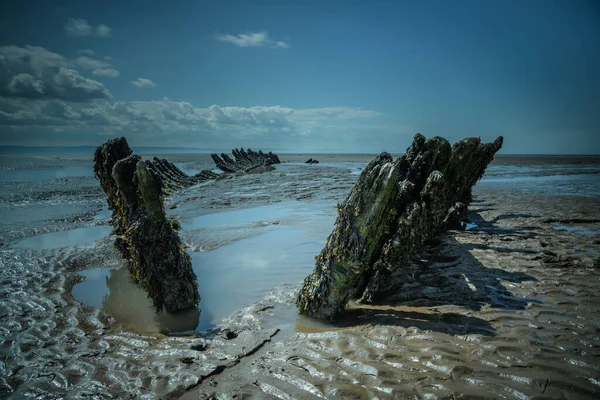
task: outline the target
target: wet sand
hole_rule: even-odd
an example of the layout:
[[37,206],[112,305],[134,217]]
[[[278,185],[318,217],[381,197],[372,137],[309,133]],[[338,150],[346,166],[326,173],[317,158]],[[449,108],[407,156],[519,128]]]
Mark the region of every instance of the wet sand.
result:
[[[416,280],[398,282],[396,291],[378,305],[349,305],[346,319],[331,325],[302,318],[298,320],[294,335],[271,346],[260,355],[205,382],[182,398],[188,399],[207,398],[216,394],[227,394],[227,398],[262,397],[291,398],[486,398],[597,398],[600,392],[600,295],[597,290],[599,282],[600,220],[600,200],[596,198],[554,198],[529,196],[482,184],[477,190],[470,216],[476,226],[467,231],[452,231],[442,236],[439,242],[428,246],[411,264]],[[555,229],[565,222],[569,227],[582,226],[586,229]],[[563,221],[570,219],[580,221],[574,225]]]
[[[146,327],[133,318],[144,312],[121,314],[115,311],[143,303],[144,297],[127,286],[122,262],[113,247],[111,235],[96,240],[94,228],[107,226],[107,213],[92,177],[61,178],[53,181],[7,183],[14,192],[1,194],[2,206],[45,207],[48,200],[60,209],[58,216],[42,220],[37,212],[2,226],[0,306],[0,393],[6,396],[120,398],[284,398],[471,398],[597,398],[600,393],[600,295],[597,289],[600,278],[600,201],[592,188],[599,174],[573,175],[561,180],[508,178],[495,169],[476,186],[468,231],[450,231],[412,260],[413,281],[400,281],[385,302],[372,305],[349,304],[347,317],[333,324],[297,316],[293,300],[305,268],[312,269],[312,248],[319,248],[333,227],[336,203],[346,197],[366,160],[344,159],[316,165],[303,164],[303,155],[267,174],[239,176],[184,190],[168,199],[169,214],[181,219],[183,240],[191,253],[200,256],[202,268],[223,269],[198,273],[200,282],[205,285],[200,322],[209,321],[195,333],[188,331],[194,324],[174,329],[184,336],[165,336],[153,318]],[[98,294],[96,308],[76,301],[72,294],[73,287],[96,272],[97,283],[111,291]],[[62,234],[41,242],[39,235],[89,228],[85,236]],[[70,217],[63,217],[63,211],[76,204],[79,208]],[[214,294],[210,295],[210,276],[215,277]],[[244,275],[240,272],[245,264],[254,268]],[[189,160],[191,170],[202,163]],[[240,273],[240,281],[225,280]],[[223,304],[214,304],[220,294]],[[246,257],[258,253],[254,261]]]

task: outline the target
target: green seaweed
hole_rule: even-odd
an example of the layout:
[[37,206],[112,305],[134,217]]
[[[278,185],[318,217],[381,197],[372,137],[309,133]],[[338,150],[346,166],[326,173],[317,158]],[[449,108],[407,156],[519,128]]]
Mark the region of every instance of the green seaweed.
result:
[[344,312],[345,305],[350,297],[361,297],[368,301],[379,295],[387,284],[390,271],[401,269],[407,258],[418,251],[426,240],[431,239],[445,227],[449,213],[457,202],[469,202],[471,194],[471,188],[484,172],[486,167],[502,144],[502,137],[491,144],[482,144],[478,138],[467,138],[451,147],[446,139],[437,136],[428,140],[418,133],[404,155],[394,161],[388,153],[383,153],[373,159],[363,171],[356,184],[345,201],[338,205],[338,215],[333,232],[328,238],[326,246],[316,258],[315,270],[304,281],[296,302],[301,313],[322,318],[333,319]]
[[162,180],[146,164],[139,156],[133,155],[125,139],[120,137],[107,142],[96,149],[94,170],[108,198],[108,204],[113,213],[112,221],[117,235],[115,246],[128,261],[128,266],[131,276],[149,295],[158,313],[165,309],[170,312],[197,306],[200,299],[197,289],[196,276],[191,267],[191,259],[184,249],[176,230],[181,227],[177,220],[167,218],[164,207]]

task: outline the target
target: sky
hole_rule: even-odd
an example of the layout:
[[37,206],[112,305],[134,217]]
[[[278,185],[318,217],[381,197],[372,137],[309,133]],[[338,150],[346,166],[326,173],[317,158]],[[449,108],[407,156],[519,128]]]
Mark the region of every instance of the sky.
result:
[[313,1],[309,0],[203,1],[12,1],[0,0],[0,145],[47,146],[98,145],[111,138],[124,135],[132,146],[188,147],[226,150],[237,147],[294,152],[404,152],[415,133],[445,137],[452,142],[468,136],[478,136],[487,142],[504,135],[504,154],[600,154],[600,0],[475,0]]

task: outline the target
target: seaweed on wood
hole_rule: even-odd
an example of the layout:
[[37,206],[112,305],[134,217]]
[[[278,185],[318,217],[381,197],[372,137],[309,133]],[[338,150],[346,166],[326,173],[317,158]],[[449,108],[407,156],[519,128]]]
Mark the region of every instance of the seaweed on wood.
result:
[[433,137],[428,140],[418,133],[404,155],[394,160],[390,154],[382,153],[370,162],[363,172],[346,200],[339,206],[335,228],[327,240],[325,247],[316,258],[316,265],[312,274],[305,278],[296,303],[301,313],[325,319],[333,319],[342,314],[349,299],[358,297],[364,302],[370,302],[387,290],[391,271],[397,272],[406,266],[407,257],[417,252],[426,240],[432,239],[440,232],[453,224],[465,212],[470,201],[472,186],[481,178],[486,168],[502,145],[503,137],[498,137],[493,143],[483,144],[479,138],[466,138],[451,146],[445,138]]
[[134,280],[142,286],[152,300],[157,312],[161,312],[163,308],[170,312],[197,306],[200,300],[197,288],[196,276],[193,271],[189,255],[183,250],[181,241],[175,229],[176,224],[168,220],[164,210],[163,191],[164,183],[157,166],[165,163],[147,161],[143,161],[140,156],[133,154],[124,137],[110,140],[97,148],[94,158],[94,171],[108,197],[108,203],[113,215],[112,221],[117,238],[115,244],[128,263],[130,273]]

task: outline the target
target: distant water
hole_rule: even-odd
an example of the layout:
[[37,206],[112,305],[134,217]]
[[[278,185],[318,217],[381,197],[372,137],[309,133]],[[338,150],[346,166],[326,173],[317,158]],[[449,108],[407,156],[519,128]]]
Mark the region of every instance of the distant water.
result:
[[502,185],[527,192],[535,192],[554,195],[600,196],[600,157],[595,158],[589,157],[546,157],[542,159],[538,157],[526,158],[518,158],[498,158],[488,167],[483,178],[478,185]]

